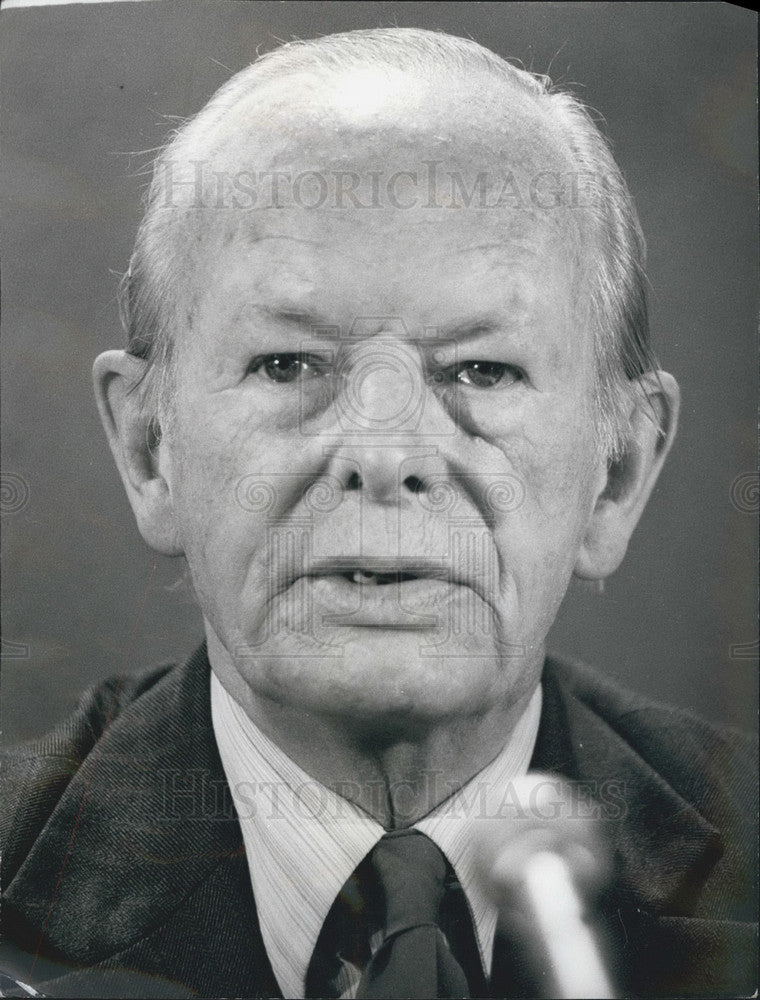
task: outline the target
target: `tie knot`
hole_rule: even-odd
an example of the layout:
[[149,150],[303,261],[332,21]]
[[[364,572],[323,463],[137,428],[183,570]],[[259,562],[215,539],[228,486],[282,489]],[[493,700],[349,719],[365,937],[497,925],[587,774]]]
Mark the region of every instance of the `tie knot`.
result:
[[385,908],[384,931],[385,939],[411,928],[428,924],[438,924],[447,866],[444,856],[438,847],[426,836],[417,830],[409,829],[384,835],[370,854],[370,863],[379,881]]

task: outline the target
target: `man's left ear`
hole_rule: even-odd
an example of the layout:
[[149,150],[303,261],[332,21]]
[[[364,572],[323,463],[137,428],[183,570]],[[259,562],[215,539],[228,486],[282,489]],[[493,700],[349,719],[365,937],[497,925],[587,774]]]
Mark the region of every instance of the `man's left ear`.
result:
[[622,457],[608,465],[606,478],[597,498],[575,566],[575,575],[584,579],[603,579],[613,573],[622,562],[630,539],[658,477],[675,436],[680,402],[680,391],[675,379],[666,372],[649,372],[638,379],[637,394]]

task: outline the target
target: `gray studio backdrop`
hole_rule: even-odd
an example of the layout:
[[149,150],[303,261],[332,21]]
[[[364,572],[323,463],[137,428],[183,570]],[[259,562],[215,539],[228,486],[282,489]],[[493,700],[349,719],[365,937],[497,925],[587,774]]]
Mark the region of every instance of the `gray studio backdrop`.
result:
[[157,146],[176,117],[193,114],[226,78],[281,40],[378,25],[418,25],[467,35],[569,85],[604,116],[618,157],[636,198],[649,244],[653,331],[665,365],[681,382],[684,400],[680,439],[621,568],[601,594],[574,585],[551,637],[553,647],[595,663],[641,691],[747,727],[754,723],[756,699],[756,523],[755,424],[757,228],[754,84],[756,17],[746,9],[722,4],[658,3],[180,3],[158,1],[6,10],[0,17],[3,69],[3,450],[2,511],[4,571],[3,703],[5,732],[11,738],[39,733],[69,711],[83,687],[109,674],[187,654],[202,633],[182,562],[154,558],[137,533],[98,421],[90,387],[90,366],[96,352],[122,344],[115,295],[140,216],[146,156],[128,154]]

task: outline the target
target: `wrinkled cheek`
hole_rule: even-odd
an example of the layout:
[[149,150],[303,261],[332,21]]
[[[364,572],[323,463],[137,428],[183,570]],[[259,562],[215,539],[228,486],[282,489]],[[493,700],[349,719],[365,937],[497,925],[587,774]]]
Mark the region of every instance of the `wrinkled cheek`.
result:
[[496,545],[499,552],[500,587],[505,615],[515,615],[521,628],[539,638],[548,630],[565,593],[583,536],[585,523],[585,503],[578,477],[569,477],[565,469],[541,466],[520,477],[523,490],[521,505],[500,519],[496,529]]
[[220,456],[216,461],[186,462],[177,464],[173,500],[180,536],[188,564],[204,614],[218,616],[212,605],[223,602],[228,605],[242,582],[239,578],[242,574],[241,558],[246,550],[251,551],[251,514],[242,508],[236,493],[237,474],[231,472],[230,459]]

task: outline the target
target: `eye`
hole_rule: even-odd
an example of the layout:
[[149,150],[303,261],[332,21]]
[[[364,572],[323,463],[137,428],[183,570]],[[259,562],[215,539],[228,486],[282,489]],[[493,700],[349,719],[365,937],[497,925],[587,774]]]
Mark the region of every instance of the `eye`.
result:
[[450,378],[458,383],[478,388],[490,388],[499,385],[506,386],[522,380],[523,376],[519,369],[511,365],[499,362],[476,360],[468,360],[456,366],[450,370]]
[[255,359],[249,367],[249,373],[260,374],[271,381],[278,383],[291,383],[303,378],[309,377],[319,373],[319,360],[311,356],[298,353],[281,353],[262,356]]

